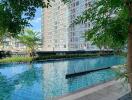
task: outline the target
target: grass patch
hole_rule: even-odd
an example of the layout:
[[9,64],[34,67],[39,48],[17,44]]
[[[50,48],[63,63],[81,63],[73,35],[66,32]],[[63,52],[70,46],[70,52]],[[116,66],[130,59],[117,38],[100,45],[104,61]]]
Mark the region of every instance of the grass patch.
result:
[[7,63],[20,62],[29,62],[33,61],[33,58],[31,57],[26,57],[16,56],[12,56],[14,57],[9,57],[1,59],[0,58],[0,63]]

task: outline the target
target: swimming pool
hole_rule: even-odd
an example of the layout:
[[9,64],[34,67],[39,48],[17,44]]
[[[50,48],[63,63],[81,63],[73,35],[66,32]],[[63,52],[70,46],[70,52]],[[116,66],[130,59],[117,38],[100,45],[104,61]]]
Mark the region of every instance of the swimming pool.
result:
[[87,88],[113,79],[117,75],[110,69],[104,70],[91,73],[80,76],[75,77],[66,79],[65,76],[66,74],[71,73],[77,72],[94,69],[94,68],[110,66],[121,64],[123,64],[126,62],[126,58],[121,56],[107,56],[103,57],[92,58],[82,59],[77,59],[61,61],[44,62],[40,63],[26,64],[1,64],[0,67],[0,100],[45,100],[68,94],[74,92],[83,88]]

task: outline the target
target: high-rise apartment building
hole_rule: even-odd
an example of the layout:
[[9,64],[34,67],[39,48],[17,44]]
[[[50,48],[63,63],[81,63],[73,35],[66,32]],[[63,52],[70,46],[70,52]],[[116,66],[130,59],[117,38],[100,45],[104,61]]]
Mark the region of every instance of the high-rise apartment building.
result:
[[97,49],[96,46],[92,45],[91,44],[90,42],[86,41],[84,35],[85,31],[87,31],[93,25],[89,22],[84,23],[86,24],[82,24],[71,26],[71,24],[76,18],[76,17],[80,15],[89,7],[90,7],[91,3],[92,0],[71,0],[71,2],[67,4],[65,4],[60,0],[56,0],[53,2],[51,2],[52,7],[43,9],[42,20],[42,24],[43,42],[43,50],[46,51],[67,51],[84,50],[93,50]]

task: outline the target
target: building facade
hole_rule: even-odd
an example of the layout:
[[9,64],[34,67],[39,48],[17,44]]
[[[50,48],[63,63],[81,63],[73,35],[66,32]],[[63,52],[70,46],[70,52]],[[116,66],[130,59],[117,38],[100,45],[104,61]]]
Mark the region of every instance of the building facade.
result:
[[42,24],[43,42],[43,50],[46,51],[69,51],[84,50],[88,51],[89,50],[96,50],[97,48],[96,46],[92,45],[91,44],[91,43],[85,40],[84,34],[88,29],[92,27],[92,24],[89,22],[84,23],[86,24],[82,24],[71,26],[71,25],[75,19],[85,11],[91,5],[91,1],[89,0],[71,0],[71,2],[67,4],[65,4],[60,0],[56,0],[53,2],[51,2],[51,7],[43,9],[42,20]]
[[2,47],[1,45],[0,50],[10,51],[14,52],[18,52],[25,51],[26,50],[26,46],[24,44],[20,43],[20,41],[16,39],[12,38],[6,38],[3,40]]

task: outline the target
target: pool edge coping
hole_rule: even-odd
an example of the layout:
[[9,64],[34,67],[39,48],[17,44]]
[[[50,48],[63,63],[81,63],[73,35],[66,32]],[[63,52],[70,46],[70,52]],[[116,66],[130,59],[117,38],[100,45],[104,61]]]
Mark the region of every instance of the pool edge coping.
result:
[[98,91],[106,87],[114,85],[116,83],[118,83],[118,81],[116,81],[115,79],[101,84],[99,84],[98,85],[88,88],[84,88],[80,90],[76,91],[72,93],[67,94],[63,96],[58,97],[54,100],[74,100],[82,97],[93,93]]

